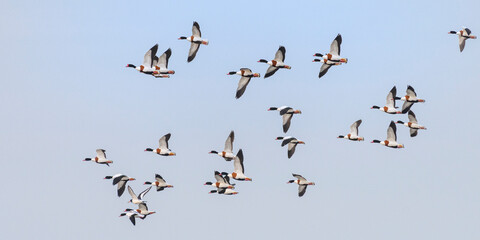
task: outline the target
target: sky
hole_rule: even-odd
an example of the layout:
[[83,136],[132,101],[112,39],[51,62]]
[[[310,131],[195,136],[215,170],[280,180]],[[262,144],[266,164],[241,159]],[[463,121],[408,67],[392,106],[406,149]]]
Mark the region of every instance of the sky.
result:
[[[0,60],[1,78],[0,99],[2,103],[0,148],[2,167],[2,211],[0,239],[119,239],[155,237],[167,239],[271,239],[312,238],[333,240],[476,239],[480,238],[480,182],[478,154],[478,90],[480,40],[468,40],[464,52],[459,52],[458,37],[446,33],[466,26],[480,36],[479,1],[274,1],[206,1],[193,3],[185,1],[7,1],[0,2]],[[407,120],[407,115],[389,115],[369,107],[383,104],[389,90],[395,85],[401,97],[408,85],[412,85],[425,103],[414,105],[412,109],[426,130],[411,138],[407,127],[398,125],[398,142],[405,144],[405,149],[391,149],[369,142],[375,139],[384,140],[389,121]],[[133,207],[126,192],[120,199],[110,181],[102,178],[122,172],[138,180],[129,183],[137,193],[146,188],[142,182],[154,180],[155,173],[161,174],[174,188],[162,192],[150,191],[146,196],[149,209],[157,212],[134,226],[125,218],[118,217],[124,209]],[[222,149],[230,130],[235,130],[234,150],[244,149],[245,173],[253,182],[237,182],[238,196],[207,194],[212,188],[202,184],[213,179],[214,170],[233,172],[233,164],[207,152]],[[280,44],[286,48],[286,62],[292,69],[282,69],[270,78],[254,78],[241,99],[234,99],[239,77],[225,74],[246,67],[263,75],[268,67],[258,59],[272,59]],[[146,50],[158,43],[160,54],[169,48],[173,49],[169,67],[177,72],[168,79],[156,79],[124,66],[129,63],[140,65]],[[324,77],[318,78],[320,64],[312,62],[314,52],[326,53],[337,33],[343,34],[342,56],[349,59],[348,64],[332,67]],[[200,24],[202,36],[211,42],[207,47],[202,45],[193,63],[187,63],[189,42],[176,40],[181,36],[190,36],[193,20]],[[302,114],[294,116],[288,134],[282,132],[281,116],[267,108],[284,105],[302,110]],[[178,156],[164,157],[142,151],[148,147],[157,147],[159,137],[171,132],[170,147]],[[275,137],[292,135],[307,143],[299,146],[291,160]],[[308,188],[304,198],[297,197],[297,186],[285,184],[296,172],[317,184]],[[363,119],[359,132],[367,141],[353,142],[335,138],[349,132],[349,126],[358,119]],[[81,160],[95,156],[96,148],[103,148],[114,163],[109,167]]]

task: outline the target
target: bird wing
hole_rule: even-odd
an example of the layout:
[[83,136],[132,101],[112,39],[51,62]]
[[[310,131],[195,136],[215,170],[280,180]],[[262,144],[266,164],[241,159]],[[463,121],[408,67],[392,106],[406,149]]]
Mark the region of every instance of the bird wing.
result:
[[155,45],[145,53],[143,63],[142,65],[146,67],[152,67],[153,60],[157,52],[158,48],[158,44]]
[[293,174],[292,172],[292,176],[296,178],[301,181],[306,181],[304,182],[308,181],[302,176],[298,174]]
[[192,29],[192,35],[196,37],[201,37],[201,33],[199,24],[195,21],[193,24]]
[[342,38],[340,34],[338,34],[331,44],[330,48],[330,52],[333,56],[334,55],[340,56],[340,52],[341,50],[340,46],[342,42]]
[[135,222],[135,218],[136,214],[133,214],[129,216],[129,218],[133,225],[137,224]]
[[192,42],[190,48],[188,57],[187,61],[190,62],[194,59],[196,55],[200,45],[201,44]]
[[413,137],[417,136],[418,130],[419,129],[414,129],[410,128],[410,136]]
[[118,197],[122,196],[125,190],[126,185],[126,181],[121,181],[117,186],[117,193]]
[[168,142],[169,138],[170,140],[171,134],[169,133],[163,136],[159,139],[159,148],[162,149],[169,149]]
[[106,155],[105,152],[107,152],[103,149],[98,149],[96,150],[97,156],[98,158],[102,159],[106,159]]
[[408,114],[408,116],[409,122],[416,123],[418,123],[415,115],[413,111],[409,111]]
[[141,192],[138,197],[139,200],[142,200],[147,193],[149,192],[152,187],[151,185],[150,187]]
[[158,59],[158,63],[155,65],[161,68],[168,69],[168,61],[170,57],[172,52],[170,48],[164,52]]
[[214,174],[216,181],[222,183],[226,183],[226,180],[224,178],[219,172],[215,171],[215,174]]
[[269,66],[269,68],[268,68],[264,77],[265,78],[267,78],[273,75],[279,68],[273,66]]
[[239,81],[236,93],[236,97],[237,99],[241,97],[244,93],[247,87],[247,86],[251,79],[251,77],[241,77]]
[[396,142],[397,138],[396,133],[396,126],[394,122],[392,120],[387,130],[387,140],[391,142]]
[[244,166],[243,164],[244,158],[242,149],[240,149],[234,159],[234,172],[240,173],[244,173]]
[[291,142],[291,141],[295,139],[296,138],[290,137],[285,137],[283,140],[281,145],[282,147]]
[[459,36],[459,44],[460,52],[462,52],[465,46],[465,44],[466,38],[462,36]]
[[402,113],[404,114],[408,112],[413,104],[415,103],[413,102],[411,102],[405,101],[402,106]]
[[395,104],[396,90],[396,86],[394,86],[388,94],[386,100],[386,106],[389,107],[395,108]]
[[118,183],[125,177],[127,177],[127,176],[122,174],[118,174],[114,176],[113,175],[113,180],[112,184],[114,185]]
[[464,28],[464,29],[468,36],[469,35],[471,34],[471,30],[467,28]]
[[288,146],[288,158],[291,158],[293,155],[295,151],[296,147],[297,144],[295,143],[289,143]]
[[358,136],[358,127],[361,125],[362,121],[363,120],[357,120],[357,121],[353,123],[350,127],[350,134],[355,135],[353,136]]
[[234,131],[231,131],[225,142],[225,146],[224,151],[228,152],[232,152],[233,150],[234,135]]
[[140,203],[138,206],[139,209],[143,211],[148,211],[148,207],[147,207],[146,203]]
[[413,87],[409,85],[408,86],[406,92],[408,96],[412,97],[416,97],[417,96],[415,91]]
[[133,199],[139,200],[138,199],[135,193],[131,187],[129,185],[128,187],[128,191],[132,198]]
[[283,130],[285,134],[288,130],[290,126],[291,120],[293,116],[293,114],[285,114],[281,115],[283,116]]
[[159,182],[166,183],[166,182],[162,177],[161,175],[157,174],[155,174],[155,179]]
[[158,66],[158,62],[159,58],[156,56],[153,57],[152,66]]
[[325,75],[328,72],[329,68],[333,65],[325,64],[326,63],[322,64],[321,69],[320,67],[319,78],[320,78]]
[[308,185],[299,185],[298,190],[298,196],[301,197],[305,194],[306,190]]
[[284,62],[286,50],[284,46],[280,46],[275,55],[275,56],[274,60]]

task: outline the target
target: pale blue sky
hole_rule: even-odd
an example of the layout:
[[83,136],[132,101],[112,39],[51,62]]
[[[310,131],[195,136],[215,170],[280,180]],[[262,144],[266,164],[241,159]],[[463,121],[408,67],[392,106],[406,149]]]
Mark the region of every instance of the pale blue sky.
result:
[[[2,239],[121,239],[135,238],[188,239],[273,239],[310,238],[336,240],[475,239],[480,238],[480,210],[478,142],[478,92],[480,40],[468,40],[463,54],[458,51],[458,37],[446,34],[467,25],[475,35],[480,35],[479,1],[246,1],[242,3],[227,1],[180,2],[176,1],[3,1],[0,5],[0,42],[2,133],[0,138],[3,216],[0,221]],[[409,84],[428,102],[412,107],[419,121],[429,129],[410,139],[407,127],[398,126],[398,141],[407,148],[396,150],[369,143],[373,139],[384,139],[390,120],[405,120],[406,116],[388,115],[369,107],[384,104],[386,95],[394,84],[400,96]],[[122,172],[138,179],[130,184],[138,192],[158,173],[176,187],[159,193],[152,191],[146,196],[150,209],[158,212],[133,227],[128,220],[117,216],[128,206],[128,194],[118,198],[111,183],[102,177]],[[232,171],[233,165],[207,152],[221,148],[230,130],[235,130],[235,150],[244,149],[246,173],[254,182],[238,182],[238,196],[207,195],[211,188],[201,185],[213,179],[213,170]],[[272,59],[280,44],[286,47],[286,63],[292,66],[291,70],[279,70],[273,77],[253,79],[240,100],[234,98],[239,76],[226,76],[227,72],[247,67],[264,75],[268,65],[256,62],[259,58]],[[145,51],[157,42],[160,53],[171,47],[173,52],[169,67],[177,72],[170,79],[156,79],[124,67],[127,63],[140,64]],[[288,105],[302,110],[303,114],[294,116],[288,134],[306,141],[290,160],[275,138],[283,135],[280,115],[266,111],[268,107]],[[343,35],[342,56],[349,58],[349,63],[331,69],[322,79],[317,79],[320,64],[311,62],[315,52],[326,52],[337,33]],[[201,46],[194,62],[186,63],[189,44],[176,38],[191,34],[192,21],[198,21],[204,37],[210,40],[209,46]],[[159,136],[172,132],[170,147],[178,156],[166,158],[143,152],[146,147],[156,147]],[[316,182],[301,199],[297,195],[297,186],[285,184],[294,172]],[[358,143],[339,140],[336,136],[347,133],[350,124],[359,119],[364,120],[359,132],[367,141]],[[114,164],[110,167],[81,161],[86,157],[94,156],[96,148],[104,148]]]

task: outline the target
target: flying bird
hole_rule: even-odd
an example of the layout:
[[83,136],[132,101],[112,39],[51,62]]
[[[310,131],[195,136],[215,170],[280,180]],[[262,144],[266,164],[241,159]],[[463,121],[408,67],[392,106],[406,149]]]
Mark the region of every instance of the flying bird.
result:
[[275,55],[275,56],[274,60],[268,61],[264,59],[260,59],[258,62],[266,63],[270,65],[264,77],[265,78],[267,78],[271,76],[280,68],[292,69],[291,68],[291,67],[287,65],[284,64],[286,50],[284,46],[280,46]]
[[244,174],[245,167],[244,169],[244,158],[242,149],[240,149],[234,159],[234,172],[230,174],[226,173],[227,172],[222,172],[222,174],[227,176],[236,180],[243,181],[252,181],[252,179],[248,177],[247,178]]
[[152,187],[151,186],[143,191],[137,196],[134,192],[132,188],[129,185],[128,187],[128,191],[132,198],[128,201],[134,204],[138,204],[145,203],[145,201],[143,199],[144,197]]
[[282,147],[288,144],[288,158],[291,158],[293,155],[295,151],[297,144],[305,144],[305,142],[299,140],[294,137],[290,136],[285,136],[287,137],[277,137],[276,140],[282,140],[282,144],[281,145]]
[[165,180],[163,179],[161,175],[157,174],[155,174],[155,177],[156,181],[154,182],[148,182],[148,181],[143,184],[146,185],[151,185],[156,187],[157,191],[161,191],[165,189],[166,188],[173,188],[173,185],[171,185],[167,184]]
[[232,189],[236,188],[233,186],[236,184],[230,184],[228,176],[222,176],[221,172],[215,171],[214,174],[216,180],[217,181],[213,183],[211,182],[207,182],[203,185],[207,185],[216,187],[218,189],[225,189],[227,188]]
[[140,203],[138,207],[138,209],[132,209],[128,208],[124,211],[127,212],[137,212],[138,214],[146,216],[156,213],[155,211],[149,211],[147,206],[146,203]]
[[298,179],[296,180],[290,180],[286,183],[288,184],[291,183],[296,183],[299,185],[298,192],[298,196],[301,197],[305,194],[306,190],[308,185],[316,185],[314,184],[316,183],[307,181],[304,177],[298,174],[293,174],[292,172],[293,177],[295,177]]
[[234,132],[233,130],[232,130],[227,138],[225,142],[225,146],[223,151],[222,152],[218,152],[214,150],[213,150],[208,153],[212,154],[216,154],[222,157],[227,161],[231,161],[235,156],[233,153]]
[[473,35],[471,35],[471,30],[465,27],[461,29],[463,30],[457,31],[450,31],[449,34],[455,34],[459,36],[459,44],[460,52],[462,52],[465,46],[465,41],[468,39],[476,39],[477,37]]
[[338,34],[331,44],[330,48],[330,52],[326,54],[322,54],[318,53],[314,54],[315,57],[322,57],[322,60],[319,60],[315,59],[314,62],[323,62],[323,64],[320,69],[319,78],[326,74],[329,68],[334,65],[339,65],[342,63],[347,63],[348,59],[347,58],[343,58],[340,56],[341,48],[342,38],[340,34]]
[[132,181],[136,179],[127,176],[123,174],[117,174],[113,176],[107,176],[103,179],[113,179],[112,185],[117,185],[117,193],[118,197],[122,196],[123,192],[124,194],[126,184],[128,181]]
[[404,101],[404,103],[402,107],[402,113],[404,114],[408,112],[413,104],[416,103],[421,102],[425,102],[425,100],[423,99],[419,99],[418,100],[417,95],[413,87],[409,85],[408,85],[405,96],[400,98],[401,97],[395,97],[396,100],[400,100]]
[[241,68],[240,71],[232,71],[227,74],[230,75],[240,75],[241,77],[239,81],[236,93],[236,97],[237,99],[241,97],[244,93],[252,77],[260,77],[260,74],[258,73],[254,73],[248,68]]
[[172,52],[170,48],[164,52],[160,57],[155,57],[154,62],[155,69],[152,74],[155,78],[160,78],[171,77],[167,74],[175,74],[175,70],[169,70],[168,67],[168,62]]
[[151,148],[147,148],[143,151],[146,151],[153,152],[159,155],[166,156],[174,156],[177,154],[173,152],[169,148],[168,142],[171,136],[171,134],[169,133],[160,138],[159,141],[159,148],[155,149],[155,150]]
[[389,114],[401,114],[402,112],[397,110],[395,105],[396,93],[396,87],[394,86],[388,94],[386,100],[386,105],[383,107],[382,108],[375,105],[370,109],[379,109],[379,110]]
[[283,130],[285,134],[288,130],[290,126],[291,120],[294,114],[299,114],[303,113],[299,110],[296,110],[290,107],[286,106],[283,106],[279,107],[271,107],[267,110],[270,111],[279,111],[280,114],[283,118]]
[[140,72],[143,73],[148,74],[152,74],[155,69],[155,67],[153,64],[156,53],[158,49],[158,44],[156,44],[145,53],[144,58],[142,65],[138,66],[138,67],[132,64],[129,64],[125,67],[129,67],[134,68]]
[[146,216],[133,211],[132,211],[125,213],[120,213],[122,214],[118,217],[127,216],[128,216],[128,217],[134,226],[136,223],[135,218],[139,218],[143,220]]
[[192,36],[188,37],[188,38],[183,36],[178,39],[181,40],[186,40],[192,43],[191,44],[187,61],[190,62],[194,59],[199,49],[200,45],[200,44],[207,45],[209,44],[208,40],[204,39],[201,38],[201,33],[199,24],[196,22],[194,22],[192,28]]
[[405,123],[403,121],[399,121],[395,122],[398,124],[402,124],[410,128],[410,136],[413,137],[417,136],[418,129],[422,129],[425,130],[427,129],[423,126],[418,124],[418,122],[414,113],[412,112],[414,111],[410,111],[409,110],[408,115],[409,122]]
[[231,189],[226,188],[228,189],[212,190],[208,193],[216,193],[226,195],[235,195],[239,193]]
[[110,166],[109,164],[113,163],[113,161],[107,159],[106,156],[105,152],[107,152],[103,149],[97,149],[96,152],[97,153],[96,157],[92,159],[93,158],[86,158],[82,161],[93,161],[99,164],[107,164],[105,165]]
[[342,135],[338,136],[338,138],[342,138],[347,139],[354,141],[363,141],[364,139],[363,137],[359,137],[358,134],[358,127],[361,125],[362,121],[363,120],[357,120],[357,121],[353,123],[350,127],[350,133],[344,136]]
[[387,147],[394,148],[404,148],[404,145],[402,144],[397,143],[396,128],[396,126],[394,122],[392,120],[387,130],[387,139],[383,141],[375,140],[372,141],[372,143],[379,143]]

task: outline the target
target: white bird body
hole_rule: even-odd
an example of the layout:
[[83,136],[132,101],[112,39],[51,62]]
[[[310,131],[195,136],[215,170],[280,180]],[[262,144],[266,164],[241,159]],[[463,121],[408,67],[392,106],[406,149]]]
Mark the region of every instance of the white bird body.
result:
[[395,123],[392,120],[387,130],[387,139],[383,141],[375,140],[372,141],[372,143],[378,143],[384,146],[386,146],[392,148],[404,148],[404,145],[397,142],[396,129]]
[[146,203],[140,203],[138,209],[126,209],[125,212],[135,212],[142,215],[146,215],[144,216],[150,215],[156,213],[155,211],[149,211],[147,206]]
[[418,129],[426,130],[426,127],[423,126],[419,124],[413,111],[409,111],[408,114],[409,122],[397,121],[398,124],[400,124],[404,125],[409,128],[410,128],[410,135],[411,137],[415,137],[418,133]]
[[402,112],[397,110],[395,104],[395,100],[397,99],[396,94],[396,87],[394,86],[388,94],[386,100],[386,105],[383,107],[373,106],[372,109],[379,109],[379,110],[389,114],[401,114]]
[[151,185],[156,187],[157,191],[161,191],[165,189],[166,188],[173,188],[173,185],[168,184],[163,178],[161,175],[157,174],[155,174],[155,177],[156,181],[154,182],[145,182],[144,185]]
[[187,61],[190,62],[194,59],[197,53],[200,46],[200,44],[207,45],[208,45],[209,41],[201,37],[201,33],[199,24],[196,22],[194,22],[192,28],[192,36],[188,37],[180,37],[179,40],[181,39],[189,41],[191,44]]
[[358,127],[361,125],[362,121],[363,120],[357,120],[357,121],[353,123],[350,127],[350,133],[344,136],[341,135],[337,138],[342,138],[354,141],[362,141],[365,139],[362,137],[358,136]]
[[459,36],[459,44],[460,52],[462,52],[465,46],[465,43],[467,39],[476,39],[477,37],[473,35],[471,35],[471,30],[465,27],[461,29],[463,30],[457,31],[450,31],[449,34],[455,34]]
[[288,136],[284,137],[277,137],[276,140],[282,140],[282,144],[281,145],[282,147],[288,144],[288,150],[287,154],[288,158],[291,158],[293,155],[298,144],[305,144],[305,142],[299,140],[291,136]]
[[282,123],[284,133],[286,133],[288,130],[290,126],[291,122],[291,120],[294,114],[299,114],[303,113],[299,110],[294,110],[293,108],[286,106],[282,106],[280,107],[271,107],[267,110],[270,111],[279,111],[279,114],[282,116],[283,120],[283,125]]
[[213,154],[216,154],[220,156],[226,160],[227,161],[231,161],[235,156],[233,153],[234,132],[235,131],[231,131],[225,142],[225,146],[223,151],[222,152],[218,152],[214,150],[213,150],[209,153]]
[[284,63],[286,50],[284,46],[280,46],[275,55],[275,58],[272,60],[268,61],[264,59],[261,59],[257,62],[261,62],[266,63],[271,66],[267,69],[266,75],[265,73],[264,78],[267,78],[273,75],[278,69],[283,68],[290,69],[292,68]]
[[158,49],[158,44],[156,44],[145,53],[144,58],[142,65],[138,66],[136,66],[132,64],[129,64],[125,67],[129,67],[134,68],[140,72],[147,74],[152,74],[154,70],[155,72],[154,60],[156,53]]
[[292,172],[292,176],[296,177],[298,179],[296,180],[290,180],[286,183],[296,183],[299,185],[298,192],[298,196],[301,197],[305,194],[306,190],[308,185],[315,185],[315,183],[313,182],[308,181],[302,176],[298,174],[293,174]]
[[82,161],[92,161],[99,164],[107,164],[105,165],[110,166],[109,164],[113,163],[113,161],[107,159],[106,154],[104,149],[97,149],[96,152],[97,154],[95,158],[86,158]]
[[159,155],[166,156],[174,156],[177,154],[173,152],[169,148],[168,141],[172,135],[169,133],[160,138],[159,141],[159,148],[154,149],[150,148],[145,149],[145,151],[148,151],[153,152]]
[[150,187],[141,192],[138,196],[134,193],[133,189],[129,186],[128,187],[128,191],[132,198],[129,202],[133,203],[134,204],[138,204],[145,203],[145,201],[143,199],[146,194],[152,188]]
[[244,174],[244,160],[243,151],[244,150],[240,149],[234,159],[234,172],[229,174],[228,173],[228,177],[232,178],[236,180],[245,181],[252,181],[252,179],[248,177]]

